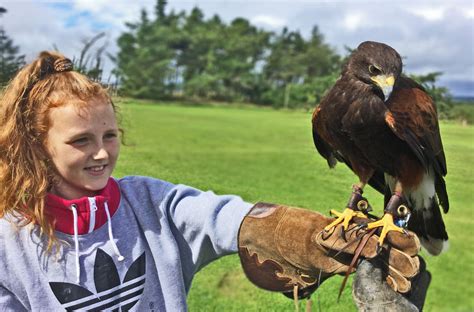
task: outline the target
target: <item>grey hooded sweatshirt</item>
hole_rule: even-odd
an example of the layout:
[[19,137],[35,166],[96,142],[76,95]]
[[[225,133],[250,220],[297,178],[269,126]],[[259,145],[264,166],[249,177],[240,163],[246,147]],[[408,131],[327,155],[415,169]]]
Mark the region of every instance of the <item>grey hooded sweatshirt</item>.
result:
[[49,194],[46,202],[48,213],[56,219],[56,237],[62,241],[58,253],[46,253],[46,239],[40,238],[38,226],[17,227],[17,218],[9,215],[0,220],[0,311],[71,311],[75,310],[152,311],[187,311],[186,297],[194,275],[208,263],[220,257],[237,251],[237,234],[241,222],[252,206],[239,197],[230,195],[218,196],[212,192],[205,192],[183,185],[176,185],[152,178],[133,176],[117,180],[111,178],[105,189],[97,196],[68,201]]

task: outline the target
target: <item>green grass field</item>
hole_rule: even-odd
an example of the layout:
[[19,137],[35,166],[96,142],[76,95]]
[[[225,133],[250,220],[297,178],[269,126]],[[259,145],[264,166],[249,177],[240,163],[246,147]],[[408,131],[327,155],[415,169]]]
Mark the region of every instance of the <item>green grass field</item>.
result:
[[[287,204],[311,209],[327,213],[331,208],[342,209],[347,201],[352,183],[356,181],[355,177],[342,163],[333,170],[329,170],[324,159],[317,154],[312,143],[310,121],[311,113],[253,108],[209,107],[139,104],[128,102],[122,103],[121,108],[128,146],[123,147],[115,176],[134,175],[147,175],[177,183],[181,183],[222,194],[238,194],[249,202],[263,201]],[[448,165],[447,183],[451,206],[451,211],[444,217],[450,237],[450,250],[441,256],[431,257],[423,251],[432,279],[425,306],[425,311],[474,311],[474,239],[473,235],[474,215],[473,211],[474,193],[474,127],[442,123],[441,128]],[[238,257],[234,255],[220,259],[208,266],[196,275],[188,299],[190,311],[290,311],[294,309],[292,301],[280,294],[270,293],[257,288],[247,281],[241,269]],[[346,287],[342,299],[337,304],[337,294],[342,278],[338,276],[325,282],[313,297],[313,311],[356,311],[355,306],[352,302],[350,282]],[[380,216],[382,210],[382,196],[368,188],[366,194]]]

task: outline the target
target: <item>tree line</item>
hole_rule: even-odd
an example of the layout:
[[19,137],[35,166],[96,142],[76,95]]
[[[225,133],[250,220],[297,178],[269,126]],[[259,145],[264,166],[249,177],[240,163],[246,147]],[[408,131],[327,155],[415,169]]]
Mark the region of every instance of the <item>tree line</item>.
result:
[[[327,89],[332,86],[339,75],[344,58],[335,51],[324,39],[316,25],[307,39],[298,32],[286,28],[276,33],[257,28],[244,18],[237,18],[226,24],[217,14],[207,19],[197,6],[188,13],[184,11],[166,13],[167,0],[157,0],[152,17],[144,8],[137,22],[126,24],[127,30],[119,36],[117,43],[120,51],[115,55],[108,55],[115,65],[113,72],[120,95],[138,98],[165,100],[177,100],[241,102],[287,108],[312,107],[319,102]],[[76,69],[96,80],[103,80],[103,56],[106,45],[102,44],[93,56],[89,55],[92,45],[96,44],[105,34],[100,34],[85,42],[79,58],[75,59]],[[24,64],[24,56],[18,55],[18,50],[1,28],[0,33],[0,83],[5,84],[16,68]],[[421,76],[414,76],[434,98],[443,117],[447,117],[453,102],[447,89],[435,86],[439,72]]]
[[313,28],[310,38],[306,39],[297,31],[291,31],[285,28],[278,34],[257,28],[244,18],[237,18],[229,23],[223,22],[217,14],[207,19],[199,8],[192,9],[189,14],[182,12],[165,14],[166,1],[158,0],[155,9],[155,18],[151,19],[146,11],[142,10],[139,21],[127,24],[128,30],[118,38],[119,52],[115,58],[117,75],[120,79],[122,93],[139,98],[164,99],[183,98],[187,99],[235,102],[247,102],[266,105],[292,107],[312,104],[319,100],[318,95],[334,82],[341,64],[341,57],[325,42],[317,27]]

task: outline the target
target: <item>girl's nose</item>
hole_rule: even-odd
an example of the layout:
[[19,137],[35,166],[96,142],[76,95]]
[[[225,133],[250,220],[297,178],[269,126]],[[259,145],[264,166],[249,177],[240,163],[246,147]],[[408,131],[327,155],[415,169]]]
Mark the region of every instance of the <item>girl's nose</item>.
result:
[[96,160],[107,159],[108,157],[108,153],[104,147],[102,145],[96,152],[93,156],[93,159]]

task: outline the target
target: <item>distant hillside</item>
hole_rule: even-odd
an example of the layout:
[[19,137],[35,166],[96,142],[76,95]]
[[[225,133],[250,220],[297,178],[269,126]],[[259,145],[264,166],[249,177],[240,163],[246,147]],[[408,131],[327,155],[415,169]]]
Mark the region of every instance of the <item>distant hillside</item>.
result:
[[473,104],[474,106],[474,97],[468,96],[453,96],[453,99],[455,102],[469,104]]

